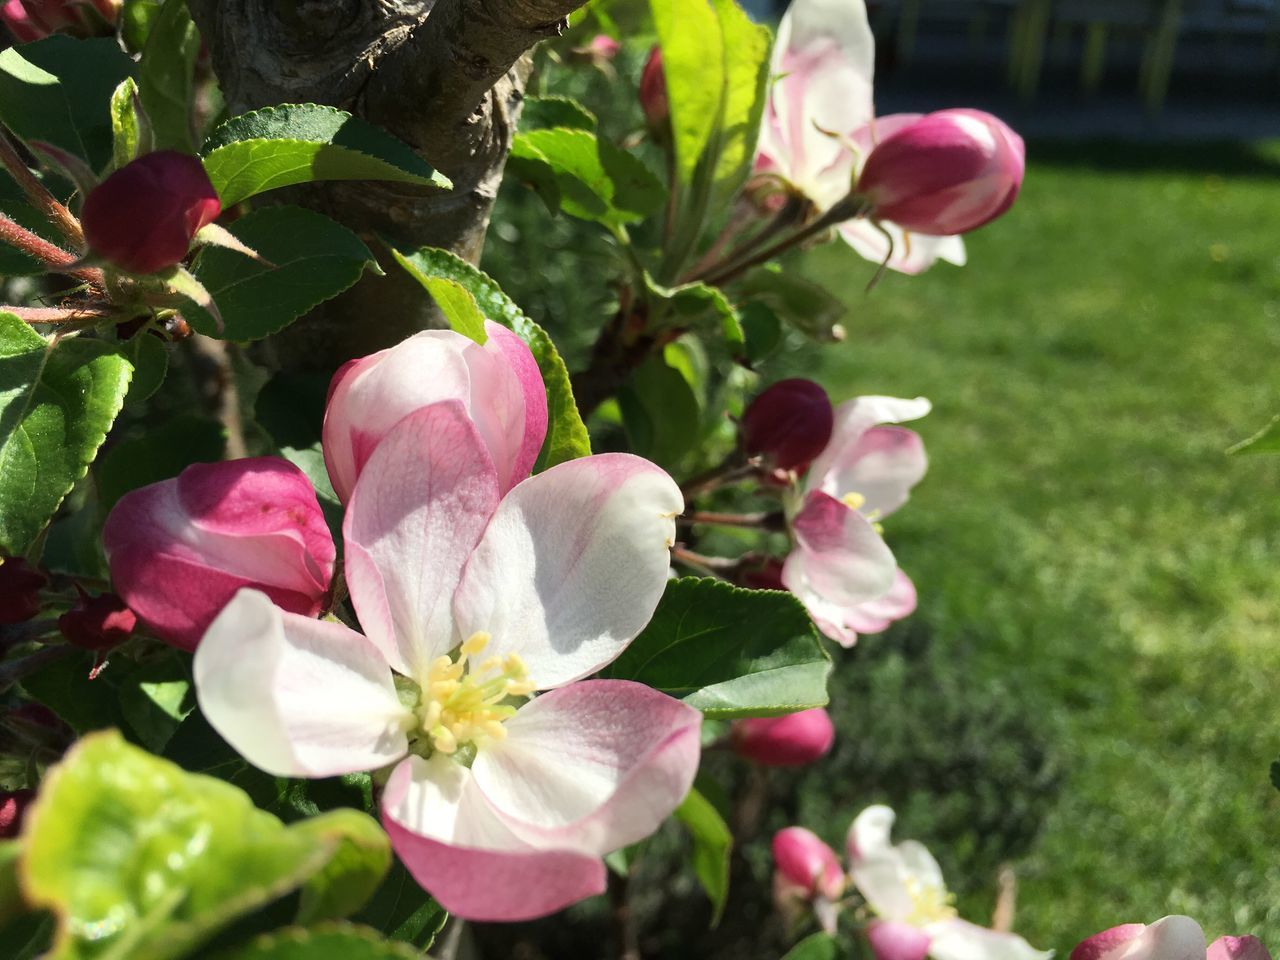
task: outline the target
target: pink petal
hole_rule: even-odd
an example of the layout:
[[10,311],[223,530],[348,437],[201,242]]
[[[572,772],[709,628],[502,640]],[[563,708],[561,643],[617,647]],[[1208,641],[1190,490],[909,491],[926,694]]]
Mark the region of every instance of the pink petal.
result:
[[489,336],[485,349],[500,352],[514,372],[523,392],[524,406],[524,427],[518,453],[514,460],[510,482],[504,490],[528,477],[538,457],[547,432],[548,417],[547,402],[544,382],[536,361],[528,346],[516,334],[497,323],[486,321],[485,328]]
[[382,821],[397,855],[418,882],[452,914],[474,921],[518,921],[544,916],[606,889],[606,872],[601,860],[568,850],[538,850],[516,837],[495,816],[475,784],[470,770],[438,754],[429,761],[413,755],[394,770],[382,797]]
[[923,960],[928,955],[931,939],[925,931],[908,923],[897,921],[873,920],[866,930],[866,934],[876,960]]
[[517,835],[540,848],[570,849],[599,856],[643,839],[656,830],[688,793],[699,764],[701,713],[646,686],[628,681],[597,680],[575,683],[536,697],[505,724],[506,738],[483,744],[472,767],[475,783],[504,823]]
[[731,742],[736,753],[760,765],[788,767],[802,766],[815,762],[830,751],[835,737],[834,727],[826,710],[819,707],[777,717],[760,717],[744,719],[736,722],[731,729]]
[[[928,930],[932,940],[928,954],[935,960],[1039,960],[1049,960],[1054,952],[1037,950],[1021,937],[1011,933],[987,929],[960,919],[953,919],[929,925]],[[1160,960],[1175,960],[1171,956]]]
[[360,635],[340,623],[315,620],[282,611],[259,591],[243,590],[220,612],[196,651],[193,665],[195,688],[201,709],[211,725],[253,765],[278,776],[321,777],[380,768],[404,755],[407,748],[405,730],[414,715],[399,702],[388,665],[377,649]]
[[913,613],[917,605],[917,594],[913,583],[901,569],[897,568],[894,574],[894,582],[888,593],[877,599],[845,608],[832,604],[824,604],[820,607],[810,606],[809,611],[819,629],[827,636],[847,648],[853,647],[859,636],[880,633],[892,623]]
[[353,492],[344,523],[347,583],[362,627],[396,670],[422,681],[431,661],[456,645],[451,601],[466,562],[499,502],[497,479],[486,447],[461,402],[454,400],[433,404],[404,417],[371,455]]
[[837,900],[844,892],[845,878],[836,854],[816,834],[803,827],[789,827],[776,832],[771,847],[777,873],[790,885],[803,891],[806,897],[822,896],[830,900]]
[[1160,919],[1150,925],[1128,924],[1108,929],[1081,942],[1072,952],[1069,960],[1204,960],[1206,953],[1204,933],[1195,921],[1185,916],[1171,915]]
[[531,680],[543,690],[587,676],[614,659],[648,622],[667,584],[670,550],[675,534],[674,518],[684,509],[679,488],[663,470],[630,454],[613,453],[564,462],[515,486],[503,499],[468,563],[455,596],[454,612],[460,636],[486,630],[492,637],[491,655],[519,654],[526,662]]
[[1229,936],[1220,937],[1208,946],[1207,960],[1271,960],[1271,955],[1261,941],[1255,937],[1246,935],[1241,937]]
[[1110,928],[1088,937],[1074,948],[1068,960],[1103,960],[1109,954],[1133,940],[1146,929],[1146,924],[1130,923]]
[[835,421],[831,441],[811,466],[805,482],[805,489],[823,491],[838,497],[857,491],[839,488],[839,477],[848,464],[857,462],[856,454],[866,432],[877,425],[898,423],[926,416],[931,408],[929,401],[922,397],[911,399],[869,395],[858,397],[840,404],[835,410]]
[[914,431],[898,426],[873,426],[861,433],[856,442],[841,446],[826,463],[827,469],[821,479],[822,490],[838,498],[855,492],[866,500],[858,509],[866,515],[877,520],[890,515],[907,501],[910,491],[923,477],[928,466],[922,440]]

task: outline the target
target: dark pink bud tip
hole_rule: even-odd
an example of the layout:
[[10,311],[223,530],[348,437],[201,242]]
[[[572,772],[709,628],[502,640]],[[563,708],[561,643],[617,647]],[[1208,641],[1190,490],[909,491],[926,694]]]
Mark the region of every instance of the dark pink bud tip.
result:
[[825,709],[815,708],[779,717],[765,718],[750,718],[738,721],[733,725],[731,739],[735,752],[747,759],[764,766],[791,767],[803,766],[814,762],[827,754],[833,745],[835,733],[833,725]]
[[0,624],[14,624],[29,620],[40,611],[39,591],[47,584],[47,577],[42,573],[30,567],[22,558],[0,558]]
[[769,558],[759,566],[746,569],[741,576],[741,584],[751,589],[786,591],[782,579],[783,563],[775,558]]
[[669,122],[670,109],[666,86],[661,48],[655,45],[651,50],[642,72],[639,89],[639,98],[651,134],[664,136]]
[[744,413],[741,426],[745,451],[752,456],[763,455],[771,467],[784,470],[802,469],[826,447],[833,431],[834,411],[825,390],[813,381],[796,378],[779,381],[757,396]]
[[196,232],[217,218],[222,206],[199,158],[175,151],[159,151],[139,157],[111,175],[90,193],[83,206],[82,221],[89,247],[112,264],[131,273],[153,273],[175,265],[186,256]]
[[26,788],[12,791],[0,791],[0,839],[11,839],[19,835],[24,816],[35,796],[35,792]]
[[1025,151],[1022,139],[998,118],[978,110],[953,109],[929,114],[899,129],[872,149],[855,189],[871,202],[875,218],[892,222],[905,229],[932,235],[951,235],[972,231],[1007,211],[1018,194],[1024,175]]
[[64,637],[75,646],[94,651],[106,651],[127,640],[132,634],[137,624],[137,618],[120,597],[112,593],[91,597],[83,593],[75,606],[58,618],[58,626]]

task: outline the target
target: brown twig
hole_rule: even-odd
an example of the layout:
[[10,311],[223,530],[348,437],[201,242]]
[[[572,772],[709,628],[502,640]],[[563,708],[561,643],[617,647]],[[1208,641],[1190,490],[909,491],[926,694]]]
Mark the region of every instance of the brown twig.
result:
[[83,249],[85,244],[84,234],[79,222],[67,207],[55,198],[30,169],[19,154],[6,130],[0,129],[0,162],[21,188],[29,201],[67,240],[74,248]]
[[0,311],[10,313],[31,324],[48,324],[67,323],[106,318],[113,313],[109,308],[85,305],[72,307],[27,307],[8,305],[0,305]]

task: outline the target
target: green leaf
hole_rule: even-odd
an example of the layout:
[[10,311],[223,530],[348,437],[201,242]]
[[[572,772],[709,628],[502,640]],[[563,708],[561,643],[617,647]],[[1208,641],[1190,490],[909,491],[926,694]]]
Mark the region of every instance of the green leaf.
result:
[[1249,454],[1280,453],[1280,413],[1265,426],[1255,434],[1239,442],[1228,448],[1227,454]]
[[22,688],[29,696],[48,707],[71,726],[78,733],[85,733],[122,723],[117,691],[107,671],[94,680],[88,679],[96,661],[95,655],[87,651],[76,650],[70,655],[23,679]]
[[137,108],[138,86],[132,77],[128,77],[117,86],[111,97],[110,110],[113,138],[113,164],[117,169],[128,163],[139,155],[143,139],[143,123],[139,116]]
[[573,398],[568,371],[552,340],[540,326],[527,317],[488,275],[448,251],[427,247],[406,255],[396,253],[397,260],[425,287],[427,278],[439,278],[454,281],[471,294],[484,317],[509,328],[528,345],[539,367],[547,394],[548,414],[547,434],[536,470],[590,454],[590,440]]
[[195,153],[193,102],[195,68],[201,45],[200,36],[188,12],[186,0],[167,0],[152,22],[138,68],[139,96],[152,130],[155,149],[170,149],[190,153]]
[[487,335],[484,325],[486,319],[479,307],[474,296],[457,280],[431,275],[418,269],[415,261],[402,255],[399,251],[393,250],[392,254],[398,263],[427,289],[452,329],[480,344],[486,343]]
[[763,304],[792,326],[819,342],[836,342],[843,339],[844,333],[838,322],[847,311],[846,304],[822,287],[792,272],[786,272],[772,265],[752,272],[743,280],[738,288],[744,301],[756,301]]
[[333,845],[333,856],[322,870],[310,877],[302,889],[297,918],[298,923],[309,925],[322,920],[347,918],[366,904],[381,884],[391,864],[392,854],[388,836],[369,816],[351,809],[338,809],[298,822],[292,830],[319,843]]
[[159,656],[135,667],[118,680],[121,714],[138,741],[150,751],[159,752],[163,750],[181,723],[196,707],[191,683],[190,658],[168,649]]
[[301,448],[289,447],[281,447],[280,454],[304,472],[311,481],[316,493],[318,502],[333,536],[335,544],[343,543],[341,534],[344,510],[332,486],[324,460],[321,443],[317,440],[313,445]]
[[373,930],[345,924],[330,924],[314,928],[290,928],[259,936],[248,944],[216,955],[215,960],[421,960],[422,954],[410,947],[384,940]]
[[182,413],[138,434],[119,440],[101,459],[95,469],[101,506],[104,516],[124,494],[149,484],[175,477],[190,464],[222,460],[225,450],[224,428],[218,422],[193,414]]
[[112,128],[109,104],[113,92],[132,71],[133,64],[114,39],[102,38],[79,40],[61,34],[0,52],[0,118],[20,139],[47,141],[87,161],[96,170],[103,168],[112,157]]
[[200,252],[194,268],[195,275],[212,296],[222,316],[225,328],[220,332],[207,312],[193,305],[184,312],[199,332],[227,340],[256,340],[275,333],[322,302],[353,286],[367,267],[378,273],[379,269],[367,246],[351,231],[323,215],[299,207],[271,206],[256,210],[235,222],[229,231],[275,265],[271,268],[225,248],[207,247]]
[[673,469],[698,440],[701,411],[698,399],[686,378],[656,355],[648,359],[636,370],[631,379],[618,393],[617,397],[631,451],[669,470]]
[[597,119],[587,108],[577,101],[564,96],[529,96],[524,101],[519,126],[519,133],[527,133],[533,130],[553,128],[557,127],[595,131],[597,126]]
[[162,9],[163,0],[124,0],[120,21],[122,35],[128,49],[134,52],[140,51],[144,49],[151,30]]
[[122,406],[132,372],[131,364],[110,344],[81,337],[49,342],[12,314],[0,313],[0,549],[13,555],[27,552],[77,481],[84,476]]
[[766,100],[770,66],[771,35],[767,27],[753,23],[736,0],[713,0],[720,26],[724,47],[724,97],[711,199],[711,211],[726,209],[751,172],[759,137],[759,128]]
[[679,329],[694,329],[712,327],[722,334],[730,349],[737,355],[745,348],[745,337],[738,312],[720,290],[700,282],[690,283],[672,288],[658,284],[646,273],[645,281],[649,297],[666,307],[660,325],[655,324],[653,328],[671,327]]
[[169,354],[165,341],[156,336],[146,333],[140,333],[129,339],[121,351],[133,367],[134,371],[125,400],[125,405],[131,407],[150,398],[161,386],[168,370]]
[[732,834],[716,808],[697,790],[693,788],[673,814],[689,831],[693,842],[692,865],[700,884],[711,900],[713,907],[712,927],[718,925],[728,896],[730,859],[733,842]]
[[776,312],[760,301],[756,300],[746,303],[740,311],[740,319],[744,337],[744,359],[751,364],[756,364],[773,354],[782,344],[782,323]]
[[429,949],[447,921],[449,914],[418,885],[403,865],[397,860],[374,896],[354,920],[385,932],[392,939],[409,943],[422,950]]
[[16,839],[0,840],[0,925],[4,924],[14,917],[24,912],[26,908],[22,898],[16,871],[22,843]]
[[670,582],[649,625],[603,673],[610,678],[639,681],[680,699],[714,719],[778,715],[827,704],[826,682],[832,666],[801,603],[788,592],[744,590],[714,579],[684,578]]
[[202,149],[206,169],[225,207],[277,187],[324,180],[384,180],[448,188],[452,182],[429,166],[411,148],[380,128],[336,108],[314,104],[286,104],[236,116],[214,130]]
[[818,932],[804,939],[789,951],[781,960],[841,960],[842,954],[838,942],[831,936],[822,932]]
[[22,860],[23,891],[32,905],[53,910],[60,926],[50,960],[166,960],[186,955],[231,920],[268,903],[327,870],[351,834],[367,843],[370,827],[349,820],[365,816],[346,810],[343,823],[328,822],[332,829],[285,827],[278,819],[253,807],[245,793],[218,779],[188,773],[123,741],[116,731],[86,736],[50,771],[28,816]]

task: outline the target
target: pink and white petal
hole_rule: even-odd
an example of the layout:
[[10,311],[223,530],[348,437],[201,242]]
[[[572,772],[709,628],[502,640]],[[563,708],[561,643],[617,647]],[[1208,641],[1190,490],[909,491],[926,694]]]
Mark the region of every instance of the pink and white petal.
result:
[[1069,960],[1105,960],[1109,957],[1117,957],[1121,955],[1125,946],[1138,937],[1146,928],[1146,924],[1136,923],[1129,923],[1106,929],[1087,938],[1076,946],[1071,952]]
[[913,583],[899,567],[895,572],[894,585],[884,597],[844,610],[841,626],[845,629],[859,635],[880,633],[893,623],[913,613],[917,605],[917,593]]
[[428,760],[413,755],[394,769],[382,798],[382,821],[396,852],[415,880],[451,913],[468,920],[502,922],[526,920],[551,914],[573,903],[604,891],[606,884],[605,866],[598,858],[567,850],[534,848],[511,833],[489,807],[470,770],[440,754]]
[[920,418],[931,411],[931,403],[924,396],[911,399],[872,395],[865,395],[843,402],[836,407],[832,437],[827,446],[811,465],[805,479],[805,490],[821,490],[835,496],[842,496],[851,490],[836,490],[836,482],[833,476],[843,465],[852,461],[865,432],[880,424],[895,424]]
[[505,723],[506,738],[482,745],[471,768],[477,785],[504,823],[517,835],[537,847],[575,850],[598,857],[644,838],[656,830],[688,793],[699,765],[701,713],[642,684],[614,679],[577,682],[534,698]]
[[544,381],[533,354],[523,340],[510,330],[492,321],[486,321],[485,326],[488,338],[484,349],[498,353],[505,359],[521,388],[524,402],[523,410],[524,422],[519,448],[514,457],[510,480],[503,491],[528,477],[538,457],[547,432],[548,418],[547,402]]
[[498,482],[488,450],[461,401],[451,400],[430,405],[403,418],[372,453],[353,492],[344,521],[346,577],[352,600],[363,628],[396,670],[422,682],[432,661],[456,645],[451,601],[465,564],[499,503]]
[[[966,265],[967,257],[963,239],[958,236],[933,236],[904,230],[892,222],[881,221],[883,232],[864,219],[843,221],[838,228],[841,237],[863,258],[875,264],[887,263],[888,268],[907,275],[914,275],[924,272],[940,259],[958,266]],[[885,237],[886,232],[892,239],[892,257],[889,239]]]
[[517,485],[503,498],[466,567],[453,604],[459,634],[488,631],[493,655],[520,654],[539,689],[552,688],[586,676],[613,660],[648,622],[667,584],[676,517],[683,509],[683,499],[675,482],[654,464],[626,453],[595,455],[562,463]]
[[1207,953],[1207,960],[1272,960],[1270,953],[1258,938],[1246,935],[1241,937],[1225,936],[1219,938],[1209,945]]
[[497,472],[500,493],[504,493],[525,476],[517,476],[518,461],[523,460],[526,437],[526,393],[524,384],[518,376],[500,343],[481,345],[471,342],[464,348],[463,353],[470,379],[468,414],[486,445]]
[[872,921],[866,929],[866,934],[876,960],[923,960],[928,955],[931,939],[925,931],[911,924],[899,921],[877,919]]
[[901,857],[889,839],[896,816],[890,806],[873,805],[864,809],[853,821],[846,838],[846,854],[850,869],[850,878],[876,914],[885,920],[901,921],[914,914],[915,906]]
[[883,596],[892,588],[897,565],[891,551],[866,517],[825,493],[814,491],[806,496],[802,510],[790,521],[795,547],[783,563],[782,582],[806,606],[825,613],[832,607],[851,607]]
[[[1053,956],[1053,951],[1043,951],[1033,948],[1025,939],[1015,934],[987,929],[960,919],[954,919],[930,925],[927,929],[932,939],[928,954],[935,960],[1046,960]],[[1161,956],[1159,960],[1175,960],[1171,957]]]
[[1071,953],[1070,960],[1203,960],[1206,956],[1205,937],[1198,923],[1187,916],[1171,915],[1145,926],[1141,924],[1126,924],[1105,930],[1082,941]]
[[867,516],[877,520],[892,514],[908,500],[911,489],[922,479],[927,470],[927,459],[921,438],[912,430],[898,426],[874,426],[862,432],[854,443],[838,445],[836,455],[826,460],[826,470],[821,479],[821,490],[839,499],[849,493],[857,493],[864,500],[858,509]]
[[405,730],[414,717],[399,701],[386,660],[366,638],[337,622],[316,620],[284,612],[257,590],[243,590],[227,605],[210,626],[195,653],[193,665],[196,696],[206,719],[236,750],[257,767],[277,776],[323,777],[380,768],[404,755],[407,749]]

